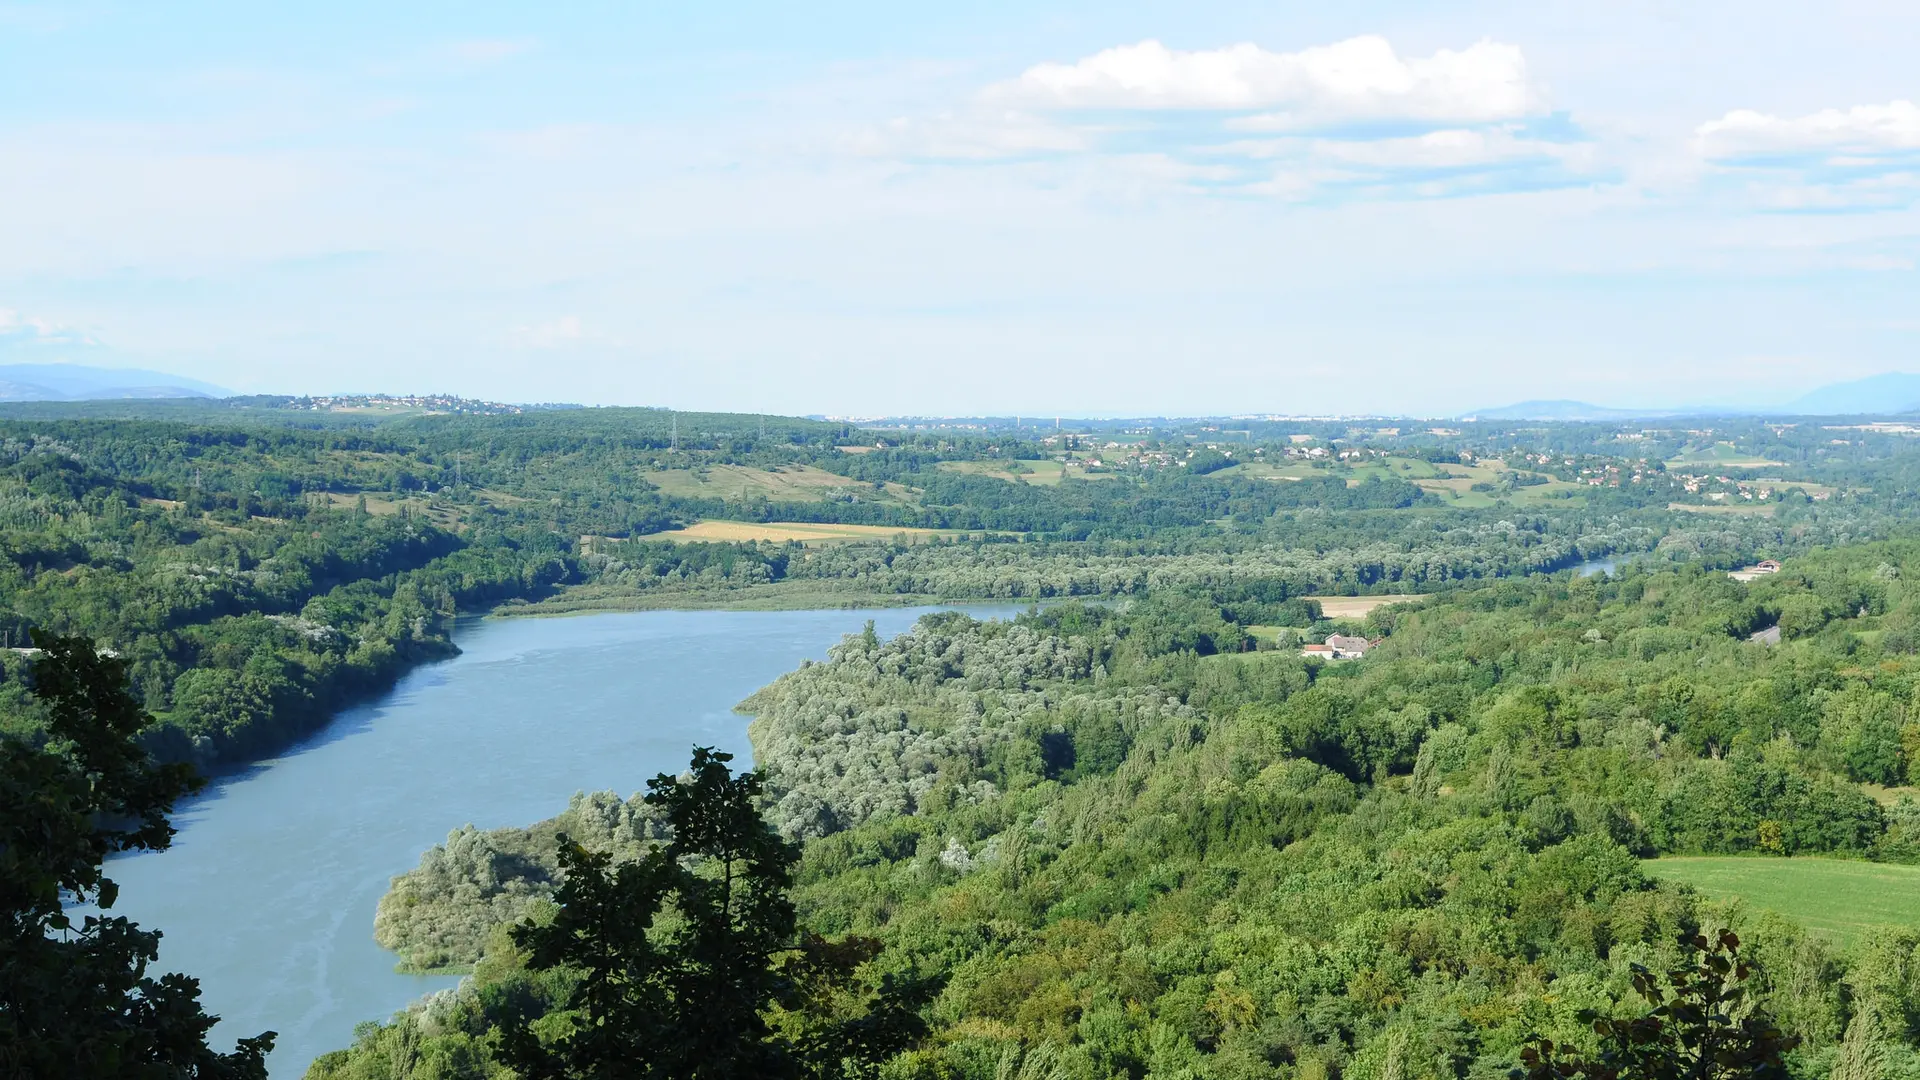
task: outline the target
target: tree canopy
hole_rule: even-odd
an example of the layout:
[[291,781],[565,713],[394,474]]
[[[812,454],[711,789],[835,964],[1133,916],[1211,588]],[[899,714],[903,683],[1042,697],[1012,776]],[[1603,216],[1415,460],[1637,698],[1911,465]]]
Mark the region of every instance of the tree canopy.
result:
[[[137,738],[152,722],[127,691],[125,662],[101,654],[89,638],[36,635],[41,655],[33,667],[33,692],[45,707],[46,740],[37,743],[15,735],[0,736],[0,949],[0,1076],[261,1080],[274,1033],[243,1039],[232,1054],[212,1051],[206,1039],[216,1020],[200,1008],[197,981],[181,974],[149,975],[161,934],[110,914],[118,889],[101,871],[105,857],[120,851],[164,851],[174,833],[166,817],[176,799],[200,786],[188,765],[154,763]],[[74,905],[93,905],[98,913],[78,914]]]

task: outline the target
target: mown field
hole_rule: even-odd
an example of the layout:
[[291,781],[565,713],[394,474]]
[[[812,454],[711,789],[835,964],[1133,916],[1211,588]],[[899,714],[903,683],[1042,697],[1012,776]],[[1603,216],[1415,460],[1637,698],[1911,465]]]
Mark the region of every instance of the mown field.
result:
[[1920,926],[1920,867],[1813,857],[1783,858],[1729,856],[1663,857],[1642,862],[1647,875],[1690,885],[1715,900],[1741,900],[1750,907],[1772,911],[1792,919],[1811,930],[1848,942],[1872,926]]
[[[736,499],[759,497],[775,502],[820,501],[851,488],[870,498],[878,494],[873,485],[808,465],[793,464],[771,467],[719,464],[695,469],[669,469],[643,473],[643,478],[665,495],[674,497]],[[895,483],[885,485],[885,494],[902,502],[913,503],[918,493],[911,488]]]
[[1388,457],[1359,464],[1295,461],[1273,462],[1246,462],[1220,471],[1220,475],[1234,475],[1273,480],[1297,480],[1320,476],[1338,476],[1354,487],[1372,477],[1405,479],[1459,509],[1487,508],[1504,503],[1516,506],[1577,505],[1585,500],[1583,486],[1561,481],[1519,487],[1506,494],[1472,490],[1474,484],[1498,484],[1506,471],[1504,464],[1434,464],[1418,458]]
[[1118,474],[1111,472],[1089,472],[1078,464],[1049,459],[1011,462],[995,460],[941,462],[938,467],[945,471],[958,472],[1042,486],[1054,486],[1069,478],[1094,480],[1115,478]]
[[1694,504],[1674,502],[1667,505],[1669,510],[1696,514],[1738,516],[1771,516],[1779,505],[1774,503],[1753,503],[1749,502]]
[[702,542],[797,541],[809,545],[903,538],[910,542],[971,535],[963,531],[848,524],[824,524],[789,522],[762,523],[709,520],[698,522],[683,529],[660,532],[647,538],[685,542]]
[[1738,450],[1730,443],[1720,442],[1709,445],[1689,447],[1666,463],[1669,469],[1706,465],[1730,468],[1757,468],[1782,467],[1783,463],[1756,457]]
[[1319,605],[1323,614],[1330,619],[1356,619],[1363,618],[1374,609],[1391,604],[1414,600],[1420,597],[1398,596],[1310,596],[1305,598]]

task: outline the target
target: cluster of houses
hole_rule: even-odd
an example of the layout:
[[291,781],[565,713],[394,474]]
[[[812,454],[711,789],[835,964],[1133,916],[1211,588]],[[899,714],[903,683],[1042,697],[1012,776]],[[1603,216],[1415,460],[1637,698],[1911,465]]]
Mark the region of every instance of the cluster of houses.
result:
[[1324,643],[1304,645],[1301,656],[1336,661],[1362,658],[1371,649],[1379,644],[1379,639],[1372,639],[1356,636],[1334,634],[1327,637]]
[[1714,501],[1724,501],[1733,496],[1747,500],[1770,500],[1776,492],[1795,487],[1805,490],[1811,486],[1808,497],[1816,501],[1826,501],[1832,493],[1824,488],[1776,479],[1761,479],[1747,480],[1721,475],[1676,474],[1674,481],[1690,494],[1700,494],[1706,489],[1716,487],[1720,490],[1705,490],[1705,497]]
[[468,399],[452,395],[390,395],[375,394],[305,397],[293,399],[288,408],[324,412],[405,408],[425,410],[430,413],[453,413],[473,415],[517,415],[526,412],[526,407],[514,404]]

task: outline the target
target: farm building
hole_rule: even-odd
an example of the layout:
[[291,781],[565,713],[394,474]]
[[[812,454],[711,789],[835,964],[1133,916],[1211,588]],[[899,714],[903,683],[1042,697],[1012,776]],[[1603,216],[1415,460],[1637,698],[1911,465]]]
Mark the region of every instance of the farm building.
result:
[[1751,566],[1728,572],[1728,576],[1736,581],[1745,582],[1750,582],[1760,577],[1780,572],[1782,568],[1781,563],[1775,560],[1767,559],[1758,562]]
[[1362,637],[1336,634],[1329,636],[1324,644],[1311,644],[1304,646],[1301,656],[1335,660],[1359,659],[1378,643]]

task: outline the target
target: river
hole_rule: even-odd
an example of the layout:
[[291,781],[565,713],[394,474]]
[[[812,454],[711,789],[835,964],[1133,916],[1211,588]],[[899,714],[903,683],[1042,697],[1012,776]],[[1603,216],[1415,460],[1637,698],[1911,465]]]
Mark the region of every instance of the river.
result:
[[[280,1035],[269,1065],[275,1080],[299,1078],[315,1055],[348,1045],[357,1022],[385,1018],[420,995],[456,983],[452,977],[401,976],[371,937],[374,909],[391,876],[414,866],[423,851],[465,822],[484,828],[529,824],[560,812],[575,791],[611,789],[630,795],[654,774],[682,769],[694,743],[732,751],[738,768],[750,760],[746,718],[730,711],[742,698],[873,620],[885,636],[901,632],[929,608],[862,611],[654,612],[474,622],[457,635],[461,656],[410,672],[384,699],[343,713],[322,732],[279,757],[222,779],[177,809],[178,834],[170,851],[114,858],[107,873],[122,886],[115,912],[163,932],[160,969],[199,977],[207,1010],[223,1018],[212,1034],[217,1047],[270,1028]],[[1007,616],[1019,608],[972,607],[976,617]]]

